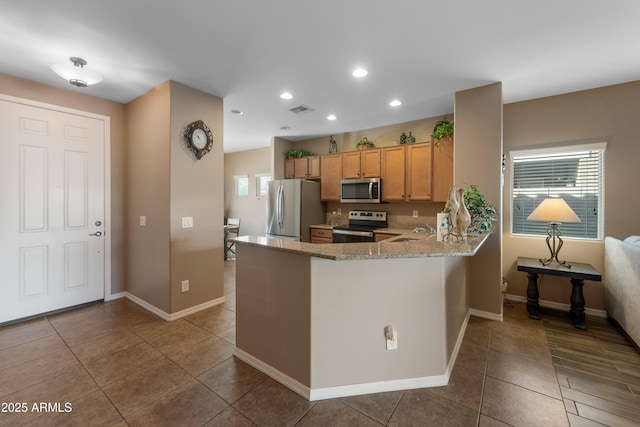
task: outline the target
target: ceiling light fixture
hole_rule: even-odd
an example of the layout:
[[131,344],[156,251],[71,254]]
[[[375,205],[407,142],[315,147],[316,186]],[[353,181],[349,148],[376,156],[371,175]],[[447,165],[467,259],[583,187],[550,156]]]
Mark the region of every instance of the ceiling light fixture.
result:
[[388,104],[392,107],[396,107],[401,105],[403,103],[399,100],[393,100]]
[[293,96],[292,94],[288,92],[285,92],[280,95],[280,97],[283,99],[288,100],[293,98]]
[[353,76],[358,78],[365,77],[368,73],[368,71],[366,69],[362,68],[356,68],[352,73]]
[[337,119],[337,116],[333,114],[331,114],[327,116],[327,119],[332,121]]
[[87,61],[78,57],[70,57],[69,59],[74,65],[62,64],[55,64],[51,66],[51,69],[62,78],[66,80],[72,85],[78,87],[86,87],[100,82],[104,79],[99,73],[83,68],[87,65]]
[[291,129],[289,126],[284,126],[280,127],[280,130],[287,131]]
[[243,113],[243,111],[235,109],[230,111],[232,112],[231,113],[235,115],[242,115]]

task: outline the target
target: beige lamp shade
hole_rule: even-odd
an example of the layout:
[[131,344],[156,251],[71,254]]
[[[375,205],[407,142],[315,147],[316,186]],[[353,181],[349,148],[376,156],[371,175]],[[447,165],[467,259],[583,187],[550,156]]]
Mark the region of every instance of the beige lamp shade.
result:
[[580,218],[575,213],[566,202],[561,198],[545,198],[538,206],[527,218],[529,220],[540,221],[544,221],[552,223],[574,223],[581,222]]

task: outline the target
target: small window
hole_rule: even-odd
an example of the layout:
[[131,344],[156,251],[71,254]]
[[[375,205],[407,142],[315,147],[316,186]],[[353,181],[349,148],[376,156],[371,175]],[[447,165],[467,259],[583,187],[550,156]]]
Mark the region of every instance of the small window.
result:
[[512,181],[511,225],[513,234],[528,235],[547,235],[548,224],[542,222],[526,220],[532,212],[546,197],[562,197],[579,217],[582,222],[562,224],[561,228],[563,237],[603,239],[603,188],[604,164],[603,160],[606,143],[594,143],[541,149],[511,151]]
[[259,196],[266,196],[268,191],[268,182],[272,180],[272,175],[270,174],[257,174],[256,177],[256,195]]
[[249,186],[249,182],[248,175],[239,175],[234,177],[234,192],[235,196],[239,196],[240,197],[244,196],[248,196],[249,192],[248,188]]

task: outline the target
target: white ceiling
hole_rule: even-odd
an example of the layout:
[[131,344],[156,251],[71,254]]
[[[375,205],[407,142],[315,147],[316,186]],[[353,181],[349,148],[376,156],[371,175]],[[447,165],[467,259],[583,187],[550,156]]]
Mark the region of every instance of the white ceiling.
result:
[[[224,151],[230,152],[268,146],[273,136],[297,140],[453,113],[453,94],[457,91],[501,81],[505,103],[637,80],[640,72],[640,1],[628,0],[546,0],[528,1],[506,0],[267,0],[81,0],[0,0],[0,72],[124,103],[171,79],[224,99]],[[89,68],[104,75],[103,83],[82,89],[72,87],[50,71],[50,64],[67,62],[70,55],[86,58]],[[315,111],[298,116],[287,110],[303,103]],[[366,67],[370,74],[361,80],[350,75],[357,65]],[[278,97],[285,89],[295,96],[287,102]],[[402,99],[403,105],[394,109],[387,105],[394,98]],[[325,117],[332,112],[339,118],[331,123]],[[229,112],[235,108],[245,113],[237,117]]]

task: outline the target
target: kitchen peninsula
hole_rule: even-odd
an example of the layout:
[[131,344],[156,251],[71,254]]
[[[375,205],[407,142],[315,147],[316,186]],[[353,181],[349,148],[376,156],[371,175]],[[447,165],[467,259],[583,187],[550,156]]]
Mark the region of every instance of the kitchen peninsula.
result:
[[[237,239],[236,284],[236,357],[250,364],[309,400],[442,385],[447,384],[469,316],[467,262],[481,247],[488,235],[469,237],[468,242],[436,241],[435,235],[409,233],[376,243],[317,244],[245,235]],[[397,334],[397,349],[388,350],[385,329],[389,325]]]

